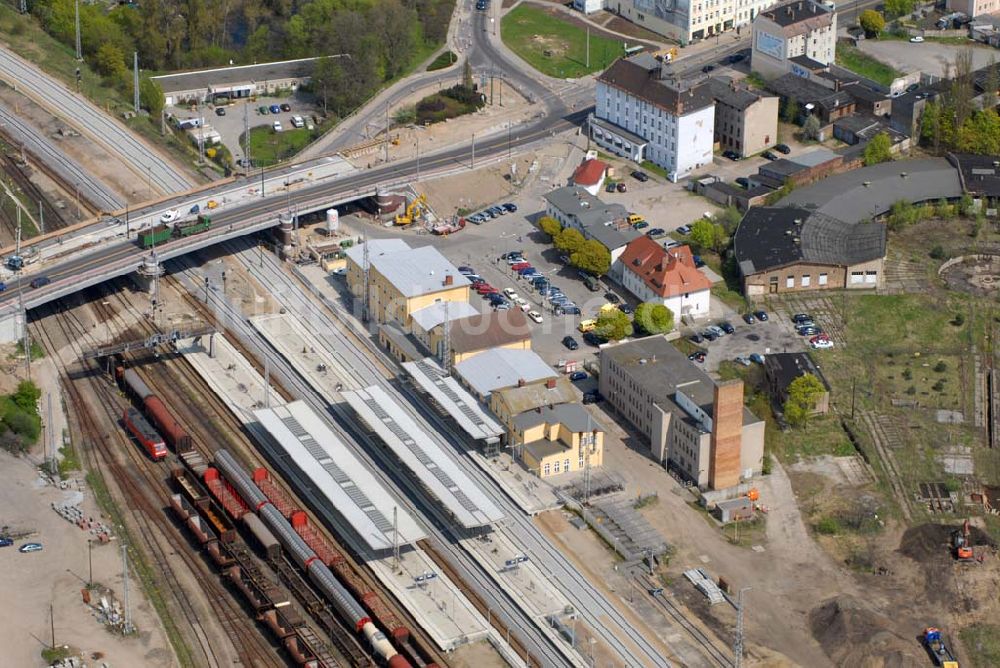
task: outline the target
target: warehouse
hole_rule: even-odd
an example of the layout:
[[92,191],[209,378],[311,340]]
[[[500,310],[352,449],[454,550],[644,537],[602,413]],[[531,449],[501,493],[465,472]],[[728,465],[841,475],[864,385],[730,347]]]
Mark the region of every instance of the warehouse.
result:
[[225,103],[234,99],[241,99],[274,94],[285,91],[294,91],[311,79],[313,69],[318,58],[301,59],[191,71],[151,77],[164,91],[167,106],[221,101]]

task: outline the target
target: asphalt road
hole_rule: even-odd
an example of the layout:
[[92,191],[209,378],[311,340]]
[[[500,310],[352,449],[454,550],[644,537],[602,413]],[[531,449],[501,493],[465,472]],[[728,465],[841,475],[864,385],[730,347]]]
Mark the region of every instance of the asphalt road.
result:
[[89,138],[101,144],[128,163],[138,178],[144,180],[148,178],[163,195],[189,190],[195,183],[149,144],[135,136],[130,130],[79,94],[75,93],[60,82],[49,76],[36,67],[5,48],[0,47],[0,77]]

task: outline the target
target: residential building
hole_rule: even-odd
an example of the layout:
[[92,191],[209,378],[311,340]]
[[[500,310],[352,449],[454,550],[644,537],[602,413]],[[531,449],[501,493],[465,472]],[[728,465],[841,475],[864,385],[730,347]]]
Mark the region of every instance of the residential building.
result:
[[674,470],[703,489],[721,490],[731,488],[759,473],[762,469],[765,423],[744,407],[742,380],[716,382],[661,335],[604,347],[600,355],[601,372],[599,378],[599,391],[619,415],[637,429],[650,443],[650,456],[662,465]]
[[[457,268],[434,247],[428,246],[413,248],[400,239],[383,239],[354,246],[347,250],[347,284],[355,300],[363,307],[366,299],[369,316],[375,323],[396,322],[406,331],[410,330],[413,313],[440,301],[468,302],[470,281],[458,272]],[[365,269],[366,261],[368,266],[367,283]]]
[[884,224],[872,222],[847,223],[818,212],[796,207],[761,207],[749,209],[734,234],[733,251],[742,275],[745,295],[749,298],[770,294],[800,291],[834,289],[875,289],[884,285],[884,263],[886,252],[886,228]]
[[779,96],[784,104],[795,103],[798,107],[800,119],[811,114],[816,116],[823,127],[837,119],[855,113],[858,101],[846,90],[836,90],[811,79],[807,79],[792,73],[785,73],[768,82],[768,88]]
[[811,414],[826,414],[830,407],[830,386],[809,353],[795,353],[772,353],[765,356],[764,371],[770,395],[774,404],[779,407],[784,405],[788,397],[788,387],[797,378],[806,374],[812,374],[824,385],[825,391],[816,397]]
[[866,143],[876,136],[883,133],[890,138],[892,152],[896,153],[910,147],[910,138],[892,127],[887,119],[880,117],[858,114],[836,120],[833,125],[833,136],[849,145],[854,145]]
[[751,69],[769,79],[777,77],[791,71],[794,65],[793,58],[802,57],[809,60],[803,62],[808,67],[815,63],[826,66],[834,61],[836,41],[837,23],[835,9],[811,0],[793,0],[770,8],[758,14],[753,20],[752,35]]
[[440,360],[443,353],[436,351],[432,342],[432,333],[444,323],[479,314],[479,310],[467,302],[443,301],[433,303],[412,313],[410,330],[415,340],[428,350],[433,351]]
[[[439,359],[443,358],[447,344],[451,358],[449,362],[453,365],[488,350],[503,349],[530,351],[532,330],[525,313],[518,308],[480,313],[448,321],[430,332],[430,348]],[[445,332],[447,326],[447,337]]]
[[[593,117],[601,122],[589,124],[592,141],[607,150],[639,162],[647,160],[665,169],[671,181],[676,181],[712,162],[712,148],[714,141],[714,103],[708,85],[703,82],[691,83],[669,77],[666,69],[668,65],[643,52],[635,57],[619,59],[597,78],[596,105]],[[637,148],[637,138],[642,142]]]
[[659,34],[677,40],[683,45],[699,40],[719,35],[734,29],[749,25],[759,13],[773,4],[772,0],[605,0],[605,7],[619,16]]
[[779,98],[775,96],[767,96],[761,95],[731,80],[727,81],[713,78],[709,80],[710,89],[715,102],[715,117],[714,122],[715,140],[721,150],[735,151],[741,157],[748,157],[771,147],[777,143],[777,126],[779,110]]
[[641,302],[650,302],[663,304],[673,312],[675,324],[707,317],[709,313],[711,282],[695,265],[690,248],[686,245],[675,247],[667,250],[646,235],[632,241],[626,248],[611,272],[619,282]]
[[629,242],[638,237],[643,235],[628,223],[628,210],[620,204],[607,204],[580,186],[567,186],[550,191],[543,196],[546,201],[546,215],[556,219],[562,226],[577,229],[587,239],[595,239],[607,248],[611,255],[612,264],[620,256]]
[[587,191],[591,195],[596,196],[601,189],[604,183],[608,169],[608,165],[602,161],[592,158],[587,158],[580,164],[574,172],[571,178],[572,185],[580,187]]
[[573,0],[573,8],[585,14],[591,14],[603,9],[604,5],[604,0]]
[[542,478],[603,466],[604,429],[582,405],[575,403],[567,403],[549,406],[541,406],[518,415],[513,419],[514,427],[510,442],[526,467],[538,476]]
[[461,361],[454,366],[455,375],[480,401],[488,402],[493,392],[505,388],[556,378],[559,376],[549,364],[536,353],[530,350],[514,350],[506,348],[498,348],[485,351]]
[[310,81],[316,63],[320,57],[206,69],[155,76],[151,79],[159,84],[165,95],[166,106],[210,102],[226,103],[232,99],[241,99],[274,94],[284,90],[292,92]]
[[959,12],[973,18],[988,15],[1000,13],[1000,0],[947,0],[945,7],[950,12]]

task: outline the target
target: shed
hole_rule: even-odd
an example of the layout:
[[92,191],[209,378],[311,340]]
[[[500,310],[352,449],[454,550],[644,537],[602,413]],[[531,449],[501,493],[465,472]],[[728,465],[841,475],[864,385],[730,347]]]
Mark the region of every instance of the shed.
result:
[[723,523],[729,523],[735,521],[743,521],[752,519],[753,515],[753,506],[752,501],[746,496],[719,502],[715,506],[714,512],[717,518]]

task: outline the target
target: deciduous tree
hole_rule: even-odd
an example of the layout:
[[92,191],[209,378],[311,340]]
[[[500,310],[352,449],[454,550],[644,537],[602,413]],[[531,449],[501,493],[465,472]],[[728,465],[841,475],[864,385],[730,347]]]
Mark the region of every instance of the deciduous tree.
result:
[[609,340],[619,340],[633,335],[633,326],[627,315],[616,308],[603,311],[598,318],[594,330],[597,335]]
[[885,27],[885,20],[882,14],[874,10],[868,9],[861,13],[859,19],[859,23],[862,28],[868,37],[878,37]]
[[871,139],[864,150],[863,158],[865,166],[869,166],[892,160],[891,147],[891,140],[888,134],[884,132],[880,132]]
[[586,271],[595,276],[601,276],[607,273],[610,268],[611,260],[610,253],[604,245],[595,240],[591,239],[584,242],[580,248],[576,251],[571,253],[570,260],[572,265],[577,268]]
[[821,381],[813,374],[806,373],[792,380],[787,389],[787,398],[784,405],[783,410],[786,421],[793,426],[806,426],[815,406],[817,400],[826,390]]
[[539,228],[546,234],[555,239],[562,229],[561,224],[554,218],[550,216],[542,216],[538,222]]
[[674,324],[674,316],[672,311],[661,303],[646,302],[639,305],[635,310],[634,323],[639,330],[647,334],[660,334],[672,331]]
[[554,243],[557,248],[563,251],[571,254],[581,249],[585,241],[583,235],[577,230],[573,228],[565,228],[554,238]]

